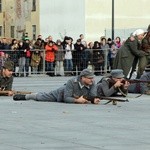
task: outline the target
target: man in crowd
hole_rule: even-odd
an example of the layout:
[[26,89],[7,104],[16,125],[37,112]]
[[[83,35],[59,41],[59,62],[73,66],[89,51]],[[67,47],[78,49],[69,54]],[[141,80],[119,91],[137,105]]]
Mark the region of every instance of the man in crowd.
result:
[[97,95],[100,96],[107,96],[105,97],[113,96],[117,96],[118,94],[124,96],[126,96],[127,95],[129,83],[128,82],[124,80],[124,76],[123,71],[122,69],[115,69],[111,71],[111,75],[109,77],[105,77],[101,79],[101,80],[97,85]]
[[[50,93],[42,92],[36,93],[23,95],[17,94],[13,96],[13,99],[17,101],[20,100],[31,100],[42,101],[57,102],[76,103],[82,104],[90,102],[85,97],[94,96],[92,97],[97,96],[97,92],[96,87],[94,80],[94,74],[91,70],[87,69],[83,69],[85,70],[82,70],[79,76],[72,78],[63,86],[53,91],[48,92]],[[99,98],[95,98],[91,103],[98,104],[100,100]]]
[[[6,61],[4,64],[4,65],[0,71],[0,95],[4,95],[11,96],[13,95],[12,87],[13,79],[12,73],[13,75],[14,63],[11,61]],[[7,91],[7,93],[4,92]]]

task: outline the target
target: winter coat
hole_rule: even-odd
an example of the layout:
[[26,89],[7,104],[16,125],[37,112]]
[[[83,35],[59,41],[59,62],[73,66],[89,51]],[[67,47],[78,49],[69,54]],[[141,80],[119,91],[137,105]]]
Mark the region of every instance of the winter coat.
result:
[[45,52],[46,50],[45,55],[45,60],[49,62],[54,62],[55,58],[55,51],[59,50],[57,49],[59,48],[55,45],[51,46],[47,45],[45,47]]
[[142,50],[146,52],[150,55],[150,31],[149,31],[146,36],[142,41]]
[[58,51],[56,51],[55,56],[55,60],[58,61],[63,61],[64,59],[65,54],[64,53],[63,46],[56,46],[58,47]]
[[40,54],[40,52],[36,53],[37,52],[33,52],[31,56],[31,66],[33,67],[37,67],[39,64],[41,59]]

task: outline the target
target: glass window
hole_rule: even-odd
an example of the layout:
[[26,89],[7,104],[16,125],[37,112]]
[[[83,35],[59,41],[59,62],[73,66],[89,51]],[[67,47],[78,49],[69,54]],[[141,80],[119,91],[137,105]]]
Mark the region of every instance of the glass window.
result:
[[2,36],[2,26],[0,26],[0,36]]
[[0,12],[2,12],[2,0],[0,0]]
[[32,11],[36,11],[36,0],[32,0]]
[[32,30],[33,36],[33,40],[36,40],[36,25],[32,25]]
[[15,27],[13,26],[11,26],[11,38],[14,38],[15,36]]

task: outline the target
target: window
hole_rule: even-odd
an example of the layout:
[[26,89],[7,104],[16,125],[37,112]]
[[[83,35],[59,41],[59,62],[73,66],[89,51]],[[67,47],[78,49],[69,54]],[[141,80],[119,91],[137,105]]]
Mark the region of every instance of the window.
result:
[[0,36],[2,36],[2,26],[0,26]]
[[0,12],[2,12],[2,0],[0,0]]
[[15,33],[14,30],[15,32],[15,27],[13,26],[11,26],[11,38],[14,38],[15,37]]
[[32,11],[36,11],[36,0],[32,0]]
[[36,40],[36,25],[32,25],[32,30],[33,36],[33,40]]

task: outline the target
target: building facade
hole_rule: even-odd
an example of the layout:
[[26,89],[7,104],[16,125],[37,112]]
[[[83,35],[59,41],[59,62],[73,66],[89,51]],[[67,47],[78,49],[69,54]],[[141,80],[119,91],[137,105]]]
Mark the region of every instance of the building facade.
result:
[[0,0],[0,37],[16,38],[21,39],[23,35],[23,34],[27,32],[30,38],[35,40],[39,30],[39,1],[37,0]]
[[3,37],[21,38],[23,33],[28,32],[28,34],[31,39],[35,39],[39,33],[45,38],[51,35],[55,41],[58,39],[63,39],[64,36],[70,36],[74,39],[74,43],[78,39],[80,34],[84,34],[87,41],[92,41],[99,40],[101,36],[111,37],[112,21],[112,1],[114,1],[114,20],[115,36],[119,36],[122,38],[127,38],[131,32],[138,28],[142,28],[146,30],[147,27],[150,23],[150,10],[149,8],[150,4],[150,0],[131,0],[133,1],[125,0],[70,0],[0,0],[0,36]]

